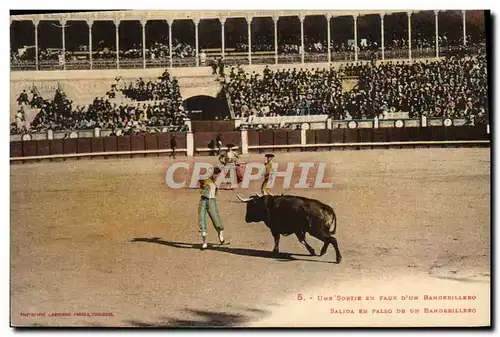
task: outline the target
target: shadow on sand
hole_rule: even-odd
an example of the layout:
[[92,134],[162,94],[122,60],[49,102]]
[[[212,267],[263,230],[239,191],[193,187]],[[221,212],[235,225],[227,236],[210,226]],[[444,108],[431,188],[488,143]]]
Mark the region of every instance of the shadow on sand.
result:
[[[145,322],[137,320],[127,320],[123,322],[127,324],[137,327],[221,327],[244,326],[244,324],[256,318],[246,315],[238,313],[231,313],[219,312],[204,310],[198,310],[189,309],[184,310],[191,315],[196,315],[197,317],[190,319],[181,319],[164,317],[160,317],[158,322]],[[259,309],[251,309],[252,312],[258,311],[260,317],[267,312]]]
[[433,276],[436,278],[444,280],[450,280],[459,282],[472,283],[484,283],[486,284],[491,282],[488,280],[480,280],[468,278],[460,277],[439,276],[438,276]]
[[[303,261],[323,263],[338,264],[333,261],[325,261],[301,258],[299,259],[293,256],[310,257],[310,255],[303,254],[277,253],[273,253],[272,251],[268,251],[249,249],[230,247],[227,245],[212,245],[210,243],[207,250],[213,250],[236,255],[274,259],[281,262],[294,261]],[[200,244],[166,241],[158,237],[154,237],[152,238],[135,238],[129,241],[132,242],[146,242],[158,244],[176,248],[187,249],[193,249],[200,250]]]

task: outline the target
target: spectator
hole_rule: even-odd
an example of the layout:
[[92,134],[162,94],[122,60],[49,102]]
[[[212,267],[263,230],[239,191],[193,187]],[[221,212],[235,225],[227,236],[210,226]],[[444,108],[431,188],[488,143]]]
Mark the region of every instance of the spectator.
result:
[[216,75],[217,73],[217,69],[218,65],[216,61],[214,60],[213,59],[211,63],[212,71],[212,75]]
[[17,101],[19,105],[24,104],[28,104],[29,102],[28,96],[25,90],[24,89],[18,98]]
[[223,142],[221,133],[218,133],[216,137],[216,144],[218,151],[217,155],[220,155],[221,153],[221,149],[223,145]]
[[175,151],[177,146],[176,136],[174,135],[172,135],[170,139],[170,146],[172,150],[172,151],[170,155],[171,157],[172,155],[174,159],[176,159],[175,155]]
[[225,65],[224,64],[224,60],[221,58],[219,58],[217,62],[217,64],[219,71],[219,76],[224,76],[224,69]]

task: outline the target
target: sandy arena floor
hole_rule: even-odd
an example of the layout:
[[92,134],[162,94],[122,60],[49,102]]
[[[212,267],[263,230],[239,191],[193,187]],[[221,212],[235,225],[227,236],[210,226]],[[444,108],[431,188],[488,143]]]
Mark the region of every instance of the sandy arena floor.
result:
[[[230,245],[219,246],[212,227],[208,238],[214,245],[208,251],[200,251],[197,218],[199,192],[191,189],[172,190],[165,185],[165,172],[173,160],[167,157],[102,160],[89,160],[11,165],[11,321],[14,326],[274,326],[416,325],[423,323],[445,325],[452,324],[489,325],[490,244],[490,149],[450,149],[376,150],[288,153],[277,153],[277,162],[324,161],[330,163],[328,179],[335,184],[332,190],[289,190],[290,194],[298,194],[318,199],[334,207],[338,216],[337,237],[345,260],[336,265],[333,247],[324,257],[310,256],[294,236],[282,237],[279,256],[272,255],[273,238],[263,223],[245,224],[245,206],[236,201],[236,193],[248,195],[259,190],[256,183],[249,190],[221,191],[217,201]],[[459,307],[475,308],[476,314],[426,315],[367,314],[363,316],[329,313],[332,308],[357,308],[361,305],[369,309],[376,307],[390,308]],[[376,302],[318,302],[317,295],[419,296],[419,300],[411,303],[386,300]],[[475,295],[474,301],[421,301],[424,294]],[[308,241],[318,253],[322,243],[309,236]],[[113,313],[109,316],[78,316],[74,313]],[[262,155],[250,155],[246,160],[261,160]],[[196,157],[197,161],[215,161],[211,158]],[[297,301],[300,293],[308,301]],[[64,312],[71,316],[53,316]],[[46,316],[26,317],[38,313]]]

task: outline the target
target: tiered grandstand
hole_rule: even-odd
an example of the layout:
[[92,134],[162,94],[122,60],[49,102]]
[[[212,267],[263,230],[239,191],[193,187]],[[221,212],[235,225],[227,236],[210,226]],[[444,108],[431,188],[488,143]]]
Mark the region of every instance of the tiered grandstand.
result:
[[[13,52],[11,62],[11,135],[42,132],[105,129],[132,132],[154,132],[170,127],[185,128],[186,120],[197,118],[238,119],[237,124],[249,124],[260,118],[276,118],[271,124],[280,126],[283,116],[302,116],[303,122],[317,115],[334,120],[363,120],[377,118],[383,119],[392,114],[398,113],[409,118],[429,117],[466,119],[470,123],[485,121],[488,115],[487,73],[484,13],[471,11],[381,11],[344,12],[328,11],[197,12],[187,13],[160,11],[129,11],[125,12],[107,12],[10,16],[13,33],[27,24],[34,24],[35,41],[12,41]],[[120,44],[120,34],[127,34],[128,20],[137,20],[142,23],[142,40],[131,46]],[[57,39],[43,36],[44,22],[59,21],[62,28],[62,48],[49,49],[39,44],[57,43]],[[85,20],[90,28],[88,41],[73,42],[69,36],[72,25]],[[95,37],[110,19],[117,26],[114,51],[109,41],[95,41]],[[160,21],[169,26],[155,36],[146,32]],[[221,34],[217,41],[209,41],[212,36],[218,22]],[[206,99],[204,106],[189,104],[191,98]],[[263,39],[265,29],[274,30],[273,39]],[[189,19],[194,27],[179,31]],[[335,28],[351,26],[344,35]],[[435,25],[431,34],[425,25]],[[187,41],[192,32],[195,42]]]

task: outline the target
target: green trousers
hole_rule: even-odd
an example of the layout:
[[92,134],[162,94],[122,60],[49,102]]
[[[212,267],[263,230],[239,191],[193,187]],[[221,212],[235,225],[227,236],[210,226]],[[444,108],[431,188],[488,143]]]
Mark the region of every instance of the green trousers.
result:
[[206,215],[207,211],[212,221],[214,227],[218,233],[224,229],[218,211],[217,207],[216,200],[212,198],[201,197],[199,207],[199,219],[200,231],[207,233]]

